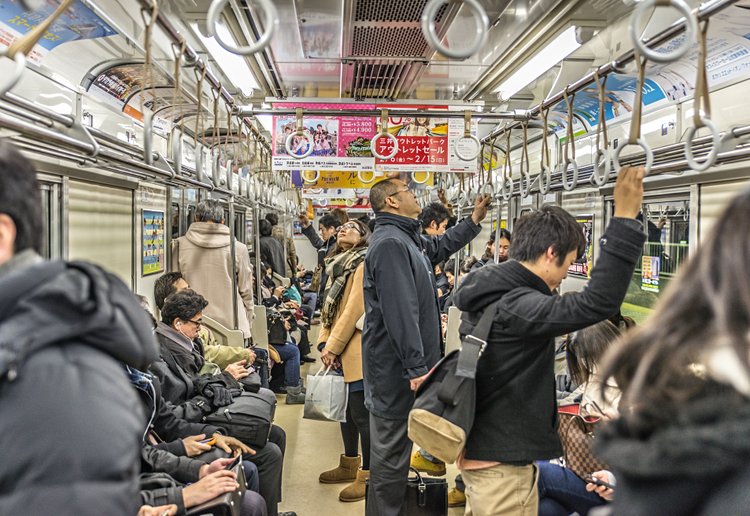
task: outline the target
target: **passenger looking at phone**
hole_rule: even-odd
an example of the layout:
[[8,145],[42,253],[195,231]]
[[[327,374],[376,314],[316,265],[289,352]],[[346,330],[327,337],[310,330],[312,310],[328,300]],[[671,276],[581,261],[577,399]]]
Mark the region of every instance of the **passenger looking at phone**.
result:
[[599,255],[586,289],[557,296],[553,293],[567,276],[569,266],[584,252],[586,243],[582,229],[573,216],[558,207],[546,206],[520,218],[515,225],[509,261],[499,264],[489,264],[466,276],[453,295],[456,307],[463,311],[460,334],[470,334],[487,306],[499,300],[486,348],[477,366],[475,420],[462,454],[457,463],[466,486],[466,512],[475,515],[536,515],[539,506],[537,461],[555,459],[563,454],[556,427],[557,417],[554,370],[554,338],[607,319],[618,311],[629,286],[645,240],[642,225],[635,219],[642,204],[644,168],[621,168],[614,191],[614,215],[600,240]]
[[[244,380],[253,372],[252,366],[256,359],[255,351],[251,348],[222,345],[218,344],[213,334],[207,326],[201,325],[196,336],[193,340],[196,350],[205,361],[200,370],[205,373],[212,370],[208,367],[213,364],[230,375],[239,382],[245,384]],[[154,288],[155,302],[160,312],[163,308],[165,299],[172,294],[190,288],[189,285],[180,272],[169,272],[162,275],[156,282]]]
[[[160,347],[161,359],[151,365],[150,370],[158,379],[161,385],[164,398],[174,405],[178,417],[195,422],[219,408],[230,404],[233,396],[241,394],[241,389],[228,388],[226,375],[199,375],[202,359],[192,344],[200,328],[203,310],[207,305],[205,298],[191,290],[187,289],[172,294],[165,300],[156,332]],[[264,447],[256,450],[256,454],[245,457],[257,465],[260,476],[261,493],[267,502],[269,515],[276,516],[277,505],[281,498],[281,478],[286,438],[284,431],[276,425],[272,425],[269,440]]]
[[[602,360],[606,351],[615,344],[621,336],[621,332],[610,320],[606,320],[578,331],[568,334],[565,340],[566,358],[572,383],[579,386],[569,398],[580,400],[580,415],[584,417],[594,417],[598,419],[616,419],[620,392],[612,379],[605,384],[600,374]],[[602,480],[610,485],[614,484],[614,476],[607,471],[587,472],[580,477],[570,468],[540,460],[536,465],[539,471],[539,516],[564,516],[576,512],[584,516],[592,508],[603,505],[612,499],[614,493],[613,489],[599,484]],[[585,443],[573,442],[572,436],[567,444],[563,438],[563,446],[577,447],[576,452],[594,455],[595,451],[580,449]],[[602,427],[602,421],[593,427],[594,437]],[[593,478],[593,483],[586,476],[589,472]]]

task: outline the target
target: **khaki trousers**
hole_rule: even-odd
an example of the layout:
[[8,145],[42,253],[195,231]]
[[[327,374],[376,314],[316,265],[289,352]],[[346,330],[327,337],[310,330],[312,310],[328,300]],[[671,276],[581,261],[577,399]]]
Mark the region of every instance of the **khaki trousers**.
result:
[[538,488],[538,469],[535,465],[517,466],[501,464],[489,468],[477,470],[462,470],[461,472],[466,488],[465,493],[466,497],[465,516],[537,516],[539,503]]

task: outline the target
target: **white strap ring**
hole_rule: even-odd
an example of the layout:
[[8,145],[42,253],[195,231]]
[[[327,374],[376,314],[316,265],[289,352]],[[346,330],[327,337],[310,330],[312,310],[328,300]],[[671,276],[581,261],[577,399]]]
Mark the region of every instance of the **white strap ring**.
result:
[[229,0],[214,0],[210,6],[207,15],[207,26],[209,34],[216,40],[218,44],[231,53],[245,56],[253,54],[266,48],[269,44],[280,23],[278,12],[274,4],[271,0],[257,0],[264,14],[263,23],[265,31],[254,45],[242,46],[238,47],[223,40],[219,35],[217,28],[220,15],[229,2]]
[[462,51],[458,51],[450,49],[444,46],[437,37],[435,17],[438,11],[443,4],[447,3],[448,0],[430,0],[424,9],[421,19],[421,24],[422,32],[429,45],[442,55],[446,57],[461,60],[471,57],[479,51],[485,43],[487,39],[489,27],[489,19],[481,4],[476,0],[463,0],[464,5],[468,6],[473,11],[476,28],[474,38],[470,47]]
[[634,45],[640,54],[648,60],[659,63],[668,63],[676,61],[686,55],[698,31],[696,19],[692,14],[690,7],[682,0],[670,0],[669,5],[677,10],[684,16],[686,25],[685,37],[681,45],[670,52],[657,52],[646,46],[637,32],[639,20],[643,17],[647,9],[657,7],[657,0],[643,0],[637,4],[630,21],[629,28],[630,37]]

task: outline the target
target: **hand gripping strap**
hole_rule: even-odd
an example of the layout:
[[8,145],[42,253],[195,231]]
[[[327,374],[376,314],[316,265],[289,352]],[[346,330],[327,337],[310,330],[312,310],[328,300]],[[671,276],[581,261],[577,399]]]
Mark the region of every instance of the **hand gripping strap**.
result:
[[487,345],[487,341],[493,322],[494,317],[497,312],[498,300],[486,307],[479,321],[472,334],[465,336],[462,340],[462,346],[459,354],[456,372],[456,376],[474,379],[476,375],[476,371],[478,360]]

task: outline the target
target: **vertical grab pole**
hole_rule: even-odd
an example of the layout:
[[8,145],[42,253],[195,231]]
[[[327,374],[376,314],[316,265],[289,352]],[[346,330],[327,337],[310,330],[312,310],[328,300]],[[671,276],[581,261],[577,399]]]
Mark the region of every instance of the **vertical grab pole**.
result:
[[260,214],[259,211],[258,201],[254,199],[253,206],[253,242],[255,257],[255,278],[254,278],[256,290],[256,298],[259,303],[262,299],[262,291],[260,278],[262,277],[260,251],[260,244],[258,227]]
[[238,324],[237,274],[236,255],[235,216],[233,197],[229,197],[228,204],[229,215],[230,245],[230,250],[232,269],[232,290],[233,312],[233,329],[239,329]]

